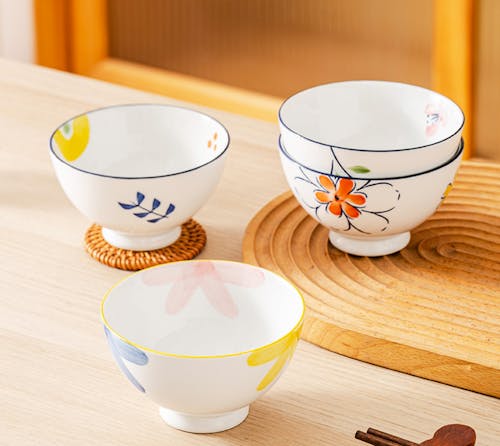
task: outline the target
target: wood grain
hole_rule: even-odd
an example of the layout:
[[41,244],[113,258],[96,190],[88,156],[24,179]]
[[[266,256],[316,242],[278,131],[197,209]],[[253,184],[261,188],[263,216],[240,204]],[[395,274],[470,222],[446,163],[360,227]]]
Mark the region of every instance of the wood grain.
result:
[[498,111],[500,107],[500,91],[499,84],[500,62],[500,28],[498,24],[500,20],[500,3],[496,0],[478,0],[476,4],[476,30],[473,49],[474,53],[474,84],[473,99],[474,121],[474,147],[478,156],[490,159],[500,160],[500,133],[498,129]]
[[114,58],[156,67],[278,97],[286,97],[298,90],[322,83],[355,78],[396,80],[410,82],[425,86],[431,86],[432,26],[433,0],[379,0],[375,3],[371,0],[241,0],[237,1],[161,0],[109,0],[109,55]]
[[69,4],[67,0],[34,0],[33,4],[36,33],[35,46],[36,44],[36,62],[41,65],[62,70],[70,70],[69,52],[70,26],[68,19]]
[[[106,267],[93,260],[84,250],[83,238],[89,223],[68,201],[56,180],[48,155],[48,138],[53,129],[67,118],[96,107],[120,103],[146,102],[175,103],[169,99],[47,69],[0,61],[0,179],[0,346],[2,353],[0,364],[0,444],[8,446],[64,446],[265,445],[281,446],[325,445],[360,446],[354,438],[355,430],[372,426],[408,439],[427,439],[439,426],[453,422],[472,425],[478,433],[478,446],[498,446],[500,400],[392,371],[347,358],[301,341],[294,359],[284,375],[272,390],[252,406],[248,420],[236,429],[213,435],[192,435],[173,430],[163,423],[154,404],[128,384],[115,365],[108,350],[98,315],[100,299],[109,287],[129,273]],[[207,111],[226,125],[231,135],[231,145],[223,178],[215,194],[195,217],[207,231],[207,245],[200,257],[240,260],[244,229],[253,215],[267,202],[287,188],[276,149],[277,129],[274,125],[188,104],[192,108]]]
[[464,158],[469,158],[474,151],[473,142],[473,130],[472,125],[474,118],[472,107],[473,69],[473,50],[475,34],[475,8],[478,4],[473,0],[433,0],[433,25],[432,88],[454,100],[462,108],[466,120],[462,135],[464,142]]
[[137,88],[174,98],[207,106],[211,106],[231,112],[245,115],[250,117],[273,122],[277,122],[277,115],[282,99],[275,97],[230,86],[175,72],[112,58],[106,58],[94,65],[89,74],[95,78],[124,85],[130,87]]
[[249,224],[243,244],[243,260],[279,272],[297,285],[305,294],[308,311],[303,332],[303,338],[320,346],[356,359],[495,396],[500,396],[500,210],[500,165],[465,161],[455,179],[454,188],[436,214],[414,230],[409,246],[397,254],[374,258],[349,256],[328,244],[328,230],[308,216],[290,192],[281,195],[264,207]]
[[71,71],[80,74],[88,75],[94,65],[108,56],[107,0],[69,0],[69,13],[66,19],[71,23],[69,38],[70,46],[70,53]]

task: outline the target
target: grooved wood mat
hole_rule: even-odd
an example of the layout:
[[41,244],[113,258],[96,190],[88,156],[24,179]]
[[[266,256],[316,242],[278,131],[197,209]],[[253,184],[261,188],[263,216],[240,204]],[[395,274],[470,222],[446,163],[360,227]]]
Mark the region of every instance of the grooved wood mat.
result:
[[303,291],[308,308],[302,337],[308,341],[335,352],[370,363],[463,388],[499,397],[500,391],[500,165],[488,163],[464,161],[455,179],[454,188],[436,213],[413,231],[409,246],[399,253],[376,258],[350,256],[328,244],[328,231],[307,215],[290,192],[278,196],[261,209],[248,225],[243,244],[244,261],[270,269],[286,277]]

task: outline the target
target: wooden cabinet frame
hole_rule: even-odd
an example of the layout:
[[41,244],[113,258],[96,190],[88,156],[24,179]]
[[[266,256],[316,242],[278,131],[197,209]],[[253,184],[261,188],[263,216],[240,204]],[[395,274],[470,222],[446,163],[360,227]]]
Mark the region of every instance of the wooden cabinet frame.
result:
[[[37,63],[43,65],[117,83],[187,101],[274,122],[281,99],[274,97],[216,83],[181,74],[113,58],[108,55],[107,0],[34,0],[35,11]],[[464,135],[466,157],[471,156],[472,130],[471,116],[472,106],[472,93],[474,0],[434,0],[433,70],[433,89],[455,99],[463,109],[467,119]]]

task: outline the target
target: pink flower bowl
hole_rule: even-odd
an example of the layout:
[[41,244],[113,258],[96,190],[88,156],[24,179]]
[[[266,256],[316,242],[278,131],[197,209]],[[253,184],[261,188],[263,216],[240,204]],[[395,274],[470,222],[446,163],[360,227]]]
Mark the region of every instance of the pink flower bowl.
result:
[[302,296],[296,288],[280,276],[268,270],[242,263],[217,260],[202,260],[166,264],[141,271],[128,277],[109,290],[102,301],[101,314],[107,339],[115,361],[123,373],[137,389],[146,394],[160,406],[160,414],[167,424],[182,430],[199,433],[217,432],[236,426],[246,418],[250,404],[274,385],[292,357],[301,330],[305,308]]

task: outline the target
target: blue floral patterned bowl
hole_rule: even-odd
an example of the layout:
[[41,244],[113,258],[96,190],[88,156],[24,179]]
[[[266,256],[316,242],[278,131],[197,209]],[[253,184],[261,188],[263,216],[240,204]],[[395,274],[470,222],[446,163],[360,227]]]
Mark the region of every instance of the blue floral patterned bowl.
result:
[[463,140],[450,159],[446,163],[426,171],[410,175],[375,179],[368,179],[357,176],[339,176],[330,171],[318,171],[306,167],[291,157],[280,136],[279,144],[282,166],[289,185],[295,196],[305,211],[321,224],[330,230],[329,238],[331,243],[339,249],[351,254],[367,256],[377,256],[389,254],[403,249],[410,240],[410,230],[422,223],[435,212],[450,190],[463,153]]
[[230,135],[218,121],[202,113],[179,107],[157,104],[134,104],[113,106],[88,112],[73,118],[57,128],[50,138],[50,153],[52,162],[61,186],[70,200],[83,214],[103,227],[102,234],[110,244],[120,248],[136,250],[150,250],[164,247],[176,241],[181,232],[180,226],[202,207],[214,190],[222,173]]
[[102,300],[101,313],[107,339],[116,363],[133,385],[159,405],[162,418],[172,427],[192,432],[214,432],[228,429],[242,422],[248,414],[249,404],[269,390],[278,379],[292,357],[302,325],[305,307],[300,292],[283,278],[267,270],[238,262],[205,260],[165,264],[133,274],[113,287]]
[[417,86],[394,82],[376,81],[348,81],[320,85],[300,92],[285,100],[279,111],[279,120],[282,139],[291,157],[306,167],[316,170],[330,172],[340,176],[354,176],[362,178],[390,178],[422,172],[443,164],[453,157],[460,142],[464,121],[464,115],[460,108],[448,98],[433,91]]

